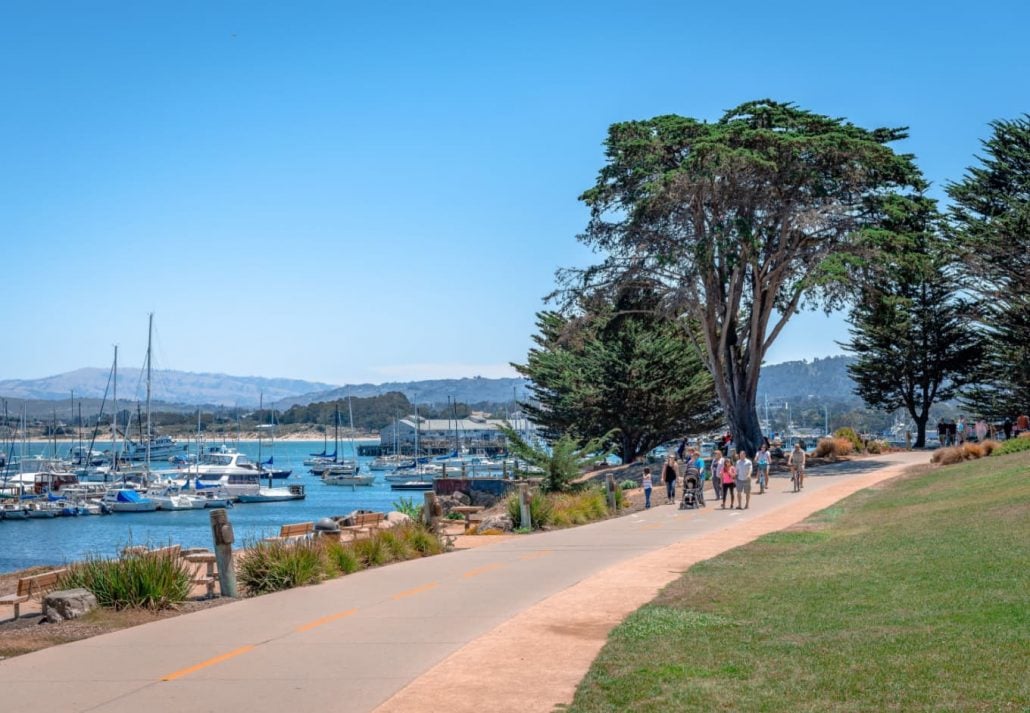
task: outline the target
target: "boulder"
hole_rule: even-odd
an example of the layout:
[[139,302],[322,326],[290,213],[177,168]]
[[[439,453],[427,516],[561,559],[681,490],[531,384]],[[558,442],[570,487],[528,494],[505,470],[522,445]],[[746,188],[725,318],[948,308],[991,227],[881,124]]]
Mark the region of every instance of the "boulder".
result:
[[456,492],[450,495],[440,496],[436,499],[442,509],[442,513],[445,517],[455,507],[471,505],[471,500],[468,495],[462,492]]
[[42,601],[42,613],[45,620],[50,623],[56,623],[81,617],[98,606],[97,598],[89,591],[82,588],[73,589],[53,592],[45,596]]
[[511,532],[514,528],[513,523],[509,515],[505,513],[503,514],[491,514],[487,515],[478,523],[476,528],[477,532],[482,532],[493,529],[505,532]]
[[470,504],[477,506],[481,506],[485,508],[491,508],[497,503],[500,498],[498,496],[482,490],[475,489],[471,491]]
[[397,511],[390,511],[386,515],[385,525],[391,528],[406,523],[411,522],[410,516]]

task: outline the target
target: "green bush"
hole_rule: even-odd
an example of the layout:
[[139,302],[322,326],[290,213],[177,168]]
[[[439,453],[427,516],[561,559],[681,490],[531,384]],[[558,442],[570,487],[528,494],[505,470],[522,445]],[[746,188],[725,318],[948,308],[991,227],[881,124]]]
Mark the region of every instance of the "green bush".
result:
[[619,488],[623,490],[627,490],[634,489],[640,486],[633,480],[626,479],[619,484]]
[[854,429],[850,427],[843,427],[836,430],[833,434],[834,438],[841,438],[849,440],[851,443],[854,451],[859,452],[863,450],[864,445],[862,440]]
[[992,449],[991,455],[995,456],[1021,452],[1030,450],[1030,438],[1013,438],[1002,442]]
[[375,536],[379,537],[387,551],[389,555],[390,560],[401,561],[410,559],[414,556],[414,552],[405,538],[392,529],[378,532]]
[[439,537],[430,532],[420,525],[414,524],[409,524],[398,528],[412,550],[422,556],[427,556],[439,554],[443,552],[444,546]]
[[[552,524],[554,515],[554,499],[539,491],[534,491],[530,498],[530,514],[533,529]],[[521,522],[521,512],[518,493],[509,496],[506,502],[506,509],[513,522],[517,524]]]
[[402,497],[393,503],[394,510],[408,516],[413,520],[422,520],[423,505],[416,505],[412,497]]
[[389,562],[391,558],[390,552],[386,545],[378,533],[374,533],[371,537],[355,541],[352,546],[355,553],[364,566],[369,567],[377,566],[385,564]]
[[172,608],[188,598],[191,590],[191,573],[187,564],[181,560],[177,553],[158,554],[148,553],[127,554],[118,559],[105,559],[98,556],[89,556],[85,561],[70,566],[68,574],[61,584],[64,589],[83,588],[89,590],[94,595],[101,606],[115,609],[138,608],[157,610]]
[[328,564],[340,574],[344,575],[351,574],[362,569],[362,564],[352,547],[336,541],[330,541],[323,545],[328,563]]
[[319,582],[329,576],[330,569],[325,550],[319,541],[306,540],[298,542],[263,542],[246,549],[239,560],[237,568],[237,579],[248,593],[254,595],[278,591]]

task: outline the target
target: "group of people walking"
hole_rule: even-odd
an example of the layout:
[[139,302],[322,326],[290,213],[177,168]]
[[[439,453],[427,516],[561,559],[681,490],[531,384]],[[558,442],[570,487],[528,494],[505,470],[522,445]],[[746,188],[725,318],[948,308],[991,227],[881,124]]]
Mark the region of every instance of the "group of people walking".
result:
[[[753,482],[759,487],[758,494],[764,494],[769,484],[770,470],[772,459],[767,441],[751,460],[746,450],[741,449],[732,454],[727,450],[725,456],[722,450],[714,450],[708,468],[698,449],[683,449],[681,462],[673,453],[668,455],[661,469],[658,481],[665,486],[667,503],[676,502],[676,483],[682,478],[685,484],[692,478],[698,485],[701,507],[705,506],[704,495],[705,483],[710,480],[716,501],[721,501],[721,506],[724,510],[728,499],[730,509],[749,509]],[[804,472],[807,458],[805,450],[799,442],[787,457],[795,492],[803,488]],[[645,508],[650,508],[654,480],[651,469],[647,466],[644,470],[642,484],[645,496]]]
[[1021,414],[1014,419],[1006,417],[1002,422],[989,424],[985,419],[981,418],[975,421],[967,421],[964,416],[960,416],[957,421],[950,419],[940,419],[937,424],[937,432],[940,443],[945,446],[961,445],[968,441],[981,442],[988,438],[1002,438],[1007,439],[1017,437],[1022,433],[1030,431],[1030,418],[1025,414]]

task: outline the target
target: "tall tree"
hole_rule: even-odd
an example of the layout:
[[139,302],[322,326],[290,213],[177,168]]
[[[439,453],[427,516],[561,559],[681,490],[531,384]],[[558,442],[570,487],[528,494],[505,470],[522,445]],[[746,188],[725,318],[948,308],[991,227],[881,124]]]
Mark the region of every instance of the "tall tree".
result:
[[660,444],[683,435],[708,430],[721,422],[710,376],[703,365],[696,343],[678,322],[654,313],[653,302],[645,308],[638,295],[631,298],[624,292],[615,304],[593,302],[574,318],[550,311],[538,314],[539,334],[533,338],[538,346],[529,352],[526,364],[512,366],[529,379],[533,402],[523,405],[531,419],[542,426],[549,440],[555,441],[565,434],[583,440],[601,437],[616,429],[615,450],[624,462],[630,462]]
[[921,196],[891,196],[884,201],[885,219],[877,229],[864,231],[861,242],[870,258],[856,274],[859,297],[850,317],[852,340],[843,346],[858,358],[848,369],[855,383],[855,391],[870,407],[891,410],[904,408],[916,423],[916,448],[923,448],[931,406],[954,397],[959,389],[974,379],[983,355],[983,339],[972,318],[972,306],[959,297],[960,285],[955,271],[956,252],[939,234],[940,220],[934,201]]
[[665,309],[687,317],[699,325],[703,358],[714,378],[716,392],[738,442],[753,451],[762,437],[755,406],[760,366],[768,350],[791,317],[807,301],[836,304],[840,297],[836,278],[839,253],[848,250],[852,233],[877,221],[882,193],[923,184],[910,155],[895,154],[886,144],[906,137],[904,129],[863,129],[845,121],[808,112],[790,104],[762,100],[742,104],[714,123],[673,115],[612,125],[606,141],[606,160],[595,185],[580,197],[591,209],[591,218],[581,240],[607,255],[604,262],[587,270],[564,272],[565,291],[571,294],[628,279],[647,281],[663,294]]
[[984,153],[977,166],[970,168],[961,182],[948,185],[947,191],[952,203],[950,214],[952,225],[965,248],[969,289],[979,295],[985,316],[983,327],[991,336],[989,355],[982,382],[968,392],[971,402],[983,412],[997,417],[1030,410],[1030,114],[1017,120],[992,122],[993,135],[983,143]]

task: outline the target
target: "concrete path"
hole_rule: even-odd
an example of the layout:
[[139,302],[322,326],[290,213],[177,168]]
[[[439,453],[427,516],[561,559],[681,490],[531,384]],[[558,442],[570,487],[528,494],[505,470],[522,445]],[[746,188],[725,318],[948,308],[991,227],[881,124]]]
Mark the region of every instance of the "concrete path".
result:
[[7,713],[39,710],[151,713],[309,710],[366,711],[474,710],[488,704],[493,710],[546,711],[569,697],[612,626],[694,562],[796,521],[854,491],[897,474],[905,466],[929,460],[927,454],[913,452],[854,462],[834,476],[809,476],[803,493],[791,494],[788,480],[776,479],[770,493],[753,496],[750,511],[721,511],[711,504],[703,511],[679,511],[672,505],[583,527],[507,539],[497,544],[359,573],[318,585],[248,600],[73,643],[0,662],[0,709]]

